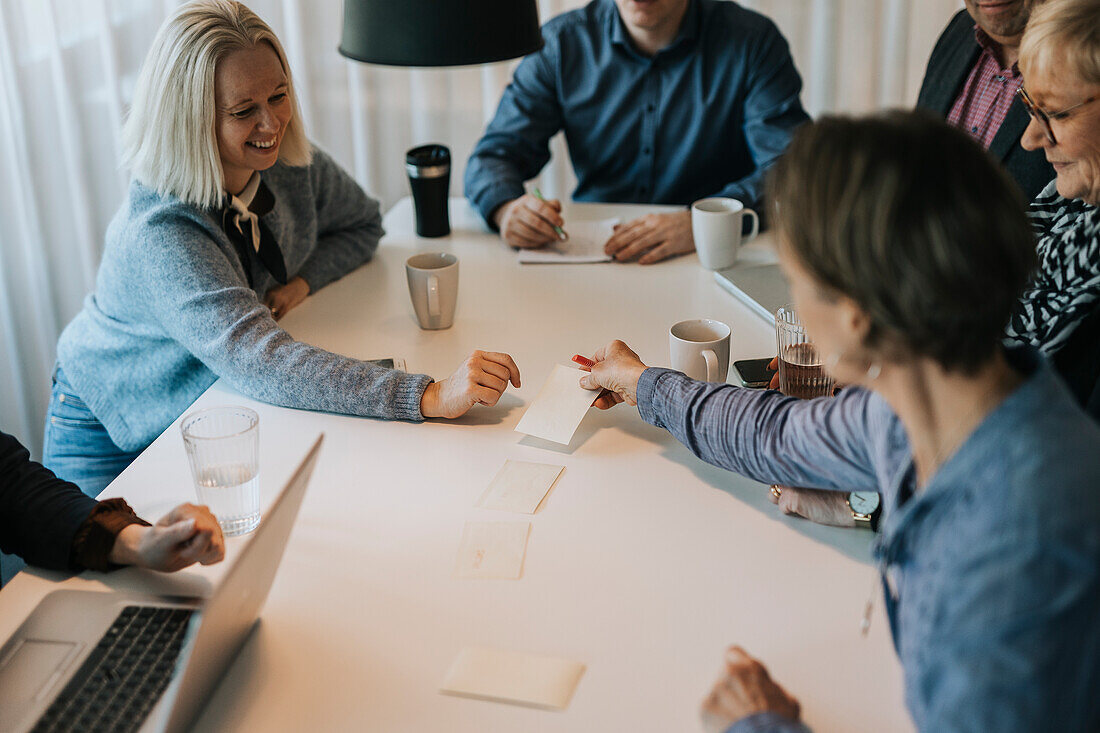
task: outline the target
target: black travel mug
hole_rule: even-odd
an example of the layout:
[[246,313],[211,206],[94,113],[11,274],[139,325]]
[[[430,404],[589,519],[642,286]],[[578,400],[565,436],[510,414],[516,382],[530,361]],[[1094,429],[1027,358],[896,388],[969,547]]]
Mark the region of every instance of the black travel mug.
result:
[[440,237],[450,233],[448,205],[450,166],[450,153],[448,148],[439,144],[429,144],[410,149],[406,155],[406,169],[414,201],[417,235],[424,237]]

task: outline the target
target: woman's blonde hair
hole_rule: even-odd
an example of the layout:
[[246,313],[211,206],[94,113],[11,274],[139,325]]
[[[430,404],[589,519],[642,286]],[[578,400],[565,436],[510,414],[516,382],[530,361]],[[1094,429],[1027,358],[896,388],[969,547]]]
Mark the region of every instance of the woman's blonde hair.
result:
[[185,4],[160,27],[137,80],[133,102],[122,131],[123,163],[138,181],[164,195],[172,195],[189,204],[209,208],[218,208],[223,196],[223,174],[215,132],[215,68],[219,61],[234,50],[250,49],[265,41],[273,48],[286,75],[288,99],[293,110],[280,146],[279,160],[295,167],[309,164],[312,150],[305,135],[286,54],[271,28],[244,5],[234,0],[199,0]]
[[1052,67],[1059,62],[1068,64],[1068,70],[1087,83],[1100,84],[1100,0],[1047,0],[1032,10],[1020,47],[1019,66],[1026,79],[1030,75],[1051,73]]

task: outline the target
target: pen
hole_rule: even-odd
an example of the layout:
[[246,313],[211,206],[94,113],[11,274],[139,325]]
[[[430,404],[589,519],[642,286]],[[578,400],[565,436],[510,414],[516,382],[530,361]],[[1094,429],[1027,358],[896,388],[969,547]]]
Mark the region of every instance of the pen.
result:
[[[565,241],[567,239],[567,235],[560,226],[553,225],[553,229],[561,241]],[[546,200],[537,186],[533,190],[533,194],[541,201],[545,202]]]
[[596,365],[596,362],[576,353],[572,358],[572,361],[582,366],[590,369]]

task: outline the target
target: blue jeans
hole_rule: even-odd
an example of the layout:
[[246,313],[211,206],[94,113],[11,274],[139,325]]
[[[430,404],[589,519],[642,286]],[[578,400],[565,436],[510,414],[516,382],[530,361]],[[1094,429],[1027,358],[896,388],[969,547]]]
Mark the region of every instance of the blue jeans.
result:
[[75,484],[86,494],[95,497],[137,457],[140,452],[126,452],[119,448],[111,439],[106,429],[79,397],[65,378],[61,368],[57,366],[54,373],[50,402],[46,418],[43,452],[43,464],[61,478]]

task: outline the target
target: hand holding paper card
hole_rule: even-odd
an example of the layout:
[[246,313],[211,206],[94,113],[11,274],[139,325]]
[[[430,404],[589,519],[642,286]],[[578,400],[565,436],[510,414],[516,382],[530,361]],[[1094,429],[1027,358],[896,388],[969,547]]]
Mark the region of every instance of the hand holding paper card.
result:
[[481,508],[534,514],[564,468],[560,466],[528,462],[507,460],[476,504]]
[[579,383],[582,374],[579,370],[561,365],[556,365],[534,401],[527,410],[516,427],[516,431],[568,446],[574,433],[598,395],[595,391],[585,390]]
[[567,707],[586,668],[584,664],[564,659],[493,649],[473,647],[463,649],[453,663],[444,681],[441,691],[448,694],[548,708],[563,709]]
[[499,579],[517,579],[521,576],[530,526],[530,522],[467,522],[464,526],[456,563],[456,575],[460,578]]

